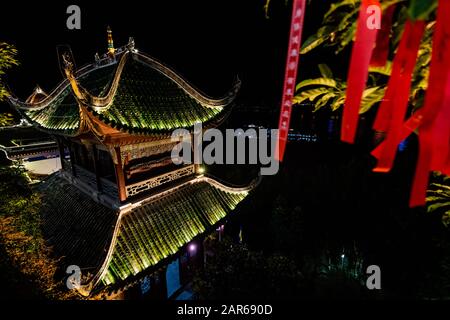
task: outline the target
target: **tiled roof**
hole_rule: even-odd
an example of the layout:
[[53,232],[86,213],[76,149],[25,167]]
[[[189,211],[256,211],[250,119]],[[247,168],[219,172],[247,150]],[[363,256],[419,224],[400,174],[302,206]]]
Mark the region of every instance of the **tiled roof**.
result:
[[251,188],[237,189],[226,187],[209,178],[205,179],[195,179],[168,191],[163,195],[152,198],[130,211],[119,214],[119,210],[110,209],[96,202],[58,174],[54,174],[36,188],[43,196],[42,212],[44,236],[54,248],[57,255],[66,257],[63,263],[67,266],[72,264],[80,266],[85,276],[89,273],[84,282],[88,293],[99,284],[108,285],[123,281],[149,268],[174,255],[185,245],[208,230],[229,214],[247,195]]
[[[176,128],[192,129],[193,125],[198,122],[209,123],[222,119],[238,88],[236,84],[232,91],[224,98],[216,100],[208,98],[200,93],[179,76],[172,70],[148,56],[129,51],[117,56],[119,63],[112,63],[102,66],[88,66],[78,71],[82,76],[75,77],[83,92],[89,98],[85,100],[83,95],[79,95],[77,100],[68,81],[61,83],[55,91],[41,100],[30,99],[23,103],[16,98],[10,98],[10,102],[20,110],[29,120],[42,129],[56,133],[71,135],[77,134],[80,128],[80,112],[79,103],[83,104],[93,115],[108,125],[119,130],[133,134],[166,134]],[[95,101],[108,101],[100,107]]]
[[44,236],[53,247],[57,255],[64,256],[66,265],[78,265],[85,272],[95,273],[105,259],[117,220],[118,212],[104,206],[96,202],[77,188],[55,173],[36,188],[42,195],[43,206],[41,210],[42,214]]
[[118,88],[111,105],[100,111],[95,113],[100,119],[115,128],[135,133],[157,132],[171,130],[178,128],[190,128],[197,122],[206,122],[222,112],[222,108],[209,108],[203,106],[188,94],[169,78],[141,61],[129,58],[126,63],[120,77]]
[[178,250],[197,236],[203,233],[222,219],[235,208],[238,203],[246,197],[247,191],[230,193],[219,189],[207,182],[202,181],[187,185],[162,198],[144,205],[125,215],[120,222],[120,227],[113,253],[106,273],[102,280],[106,284],[114,283],[118,280],[124,280],[130,276],[137,274],[178,252]]
[[[79,106],[73,94],[70,86],[67,86],[46,108],[35,110],[24,111],[25,116],[40,127],[47,130],[61,132],[68,134],[74,133],[78,130],[80,122]],[[95,69],[79,79],[80,84],[94,94],[102,95],[106,91],[114,74],[115,66],[112,65],[101,68]]]

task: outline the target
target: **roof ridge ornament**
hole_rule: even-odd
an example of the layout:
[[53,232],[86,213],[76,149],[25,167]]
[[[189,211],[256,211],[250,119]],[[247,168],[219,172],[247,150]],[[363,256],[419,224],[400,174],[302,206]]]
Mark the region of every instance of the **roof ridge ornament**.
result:
[[230,95],[236,95],[238,91],[239,91],[242,85],[242,82],[239,76],[240,75],[236,75],[232,90],[230,91]]
[[84,94],[83,94],[81,89],[78,84],[78,83],[74,74],[74,64],[71,59],[68,53],[65,52],[62,54],[62,58],[64,66],[64,71],[68,80],[69,80],[71,86],[74,93],[78,99],[83,100],[84,100]]
[[65,69],[66,75],[68,71],[73,73],[73,63],[70,58],[68,53],[66,52],[65,51],[62,55],[63,62]]
[[100,64],[100,60],[101,60],[99,55],[97,51],[94,56],[95,64],[97,66],[101,65]]
[[133,37],[129,37],[128,44],[127,43],[127,48],[131,51],[135,51],[135,41]]
[[38,94],[42,94],[47,95],[41,87],[37,84],[34,90],[34,93]]
[[25,102],[28,103],[32,104],[43,100],[44,99],[48,96],[47,93],[44,92],[39,85],[36,85],[31,95],[27,98]]

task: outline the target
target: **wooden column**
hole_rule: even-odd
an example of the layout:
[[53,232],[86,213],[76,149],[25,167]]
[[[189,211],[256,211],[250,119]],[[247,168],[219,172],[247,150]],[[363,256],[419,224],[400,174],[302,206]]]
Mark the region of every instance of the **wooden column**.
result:
[[120,151],[120,147],[114,147],[116,162],[114,163],[115,167],[116,178],[119,196],[119,201],[123,202],[127,199],[125,185],[125,179],[123,169],[121,156]]

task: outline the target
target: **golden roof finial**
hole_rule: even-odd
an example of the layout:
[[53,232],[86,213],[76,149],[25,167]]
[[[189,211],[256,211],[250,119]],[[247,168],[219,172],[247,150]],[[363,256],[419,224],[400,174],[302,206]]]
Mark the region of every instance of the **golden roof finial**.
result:
[[112,34],[112,30],[111,30],[110,26],[107,27],[108,43],[108,53],[111,58],[114,58],[115,56],[115,51]]

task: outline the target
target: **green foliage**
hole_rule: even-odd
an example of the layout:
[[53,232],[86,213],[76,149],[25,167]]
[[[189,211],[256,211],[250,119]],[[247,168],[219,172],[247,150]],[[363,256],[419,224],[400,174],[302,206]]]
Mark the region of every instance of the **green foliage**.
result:
[[435,182],[431,183],[430,187],[427,193],[427,208],[428,212],[436,214],[442,215],[442,221],[445,226],[448,227],[450,226],[450,178],[439,174],[435,174],[434,178]]
[[421,0],[412,0],[409,2],[411,2],[408,12],[409,10],[409,15],[412,19],[416,20],[417,19],[428,19],[431,13],[432,14],[436,9],[438,4],[438,0],[429,0],[425,1]]
[[[329,78],[332,74],[328,66],[322,64],[318,66],[323,77],[305,80],[296,85],[296,89],[297,93],[292,101],[298,105],[313,105],[313,111],[318,111],[323,107],[328,106],[334,111],[340,108],[345,103],[346,84],[343,80]],[[374,105],[380,102],[384,96],[385,90],[385,86],[371,85],[364,90],[361,105],[360,113],[362,114],[368,111]],[[390,72],[387,67],[383,69],[374,69],[373,72],[382,74]]]
[[29,186],[29,180],[27,176],[24,167],[20,165],[16,165],[9,167],[0,167],[0,218],[13,218],[13,226],[19,231],[24,232],[24,234],[31,237],[37,241],[28,241],[30,247],[25,250],[29,251],[36,251],[40,249],[42,236],[40,226],[40,218],[39,214],[40,202],[40,197],[32,192]]
[[[305,54],[320,46],[335,48],[335,54],[339,53],[350,44],[354,37],[356,29],[357,14],[359,10],[360,0],[341,0],[331,4],[330,9],[324,14],[322,26],[311,36],[306,40],[302,47],[301,53]],[[332,71],[321,71],[322,78],[308,79],[303,81],[297,85],[297,94],[294,99],[294,103],[306,105],[306,101],[314,106],[313,110],[316,111],[328,105],[333,111],[344,105],[346,83],[338,79],[332,79]],[[433,27],[436,22],[432,20],[427,24],[425,33],[420,46],[416,67],[413,74],[410,98],[410,104],[413,110],[421,108],[428,83],[429,67],[431,56]],[[382,2],[382,7],[386,8],[394,4],[398,3],[400,7],[396,14],[392,28],[392,36],[391,40],[392,54],[394,54],[402,35],[405,22],[409,16],[413,18],[432,18],[436,8],[436,2],[411,1],[409,8],[405,0],[390,0]],[[363,99],[361,105],[360,114],[367,112],[374,106],[380,103],[384,96],[388,80],[392,70],[392,62],[388,61],[385,67],[370,67],[369,72],[369,84],[363,94]],[[324,65],[319,65],[320,70]]]
[[[330,4],[330,9],[325,14],[323,18],[322,25],[317,31],[317,32],[306,39],[301,48],[301,54],[305,54],[322,45],[336,48],[336,53],[340,53],[346,46],[348,46],[355,36],[357,20],[361,1],[359,0],[342,0]],[[405,2],[405,0],[388,0],[381,3],[383,10],[393,4]]]
[[227,238],[220,242],[210,237],[205,245],[208,248],[215,254],[206,258],[206,263],[204,271],[197,274],[193,283],[193,288],[198,298],[210,300],[229,299],[247,299],[250,297],[256,299],[293,299],[303,292],[302,275],[293,261],[286,257],[281,255],[272,255],[267,257],[261,252],[256,252],[249,250],[246,246],[234,243]]
[[14,116],[12,114],[8,113],[3,113],[1,114],[0,115],[0,127],[8,126],[13,124],[14,122]]
[[55,275],[58,261],[52,258],[51,248],[46,245],[41,229],[41,219],[40,215],[41,201],[40,195],[31,190],[28,178],[23,167],[19,165],[8,167],[0,167],[0,253],[3,257],[0,261],[0,279],[3,285],[9,286],[14,290],[20,289],[17,295],[33,298],[62,299],[75,298],[74,293],[64,291],[63,283],[55,281]]
[[5,86],[3,82],[3,77],[8,69],[16,65],[18,65],[18,61],[16,59],[17,51],[15,47],[4,42],[0,42],[0,101],[2,101],[8,94]]

